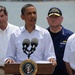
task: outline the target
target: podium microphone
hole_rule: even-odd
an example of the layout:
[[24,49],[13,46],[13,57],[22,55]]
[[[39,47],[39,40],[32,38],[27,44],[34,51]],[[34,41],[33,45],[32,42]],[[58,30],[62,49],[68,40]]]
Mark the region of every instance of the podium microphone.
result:
[[30,44],[30,40],[28,39],[24,39],[22,44],[23,46],[23,51],[27,50],[27,49]]
[[23,43],[22,44],[26,49],[30,44],[30,40],[28,39],[24,39]]
[[32,48],[36,48],[38,44],[38,40],[35,38],[34,37],[31,41],[31,44]]
[[[28,58],[30,58],[30,56],[35,50],[38,44],[38,40],[35,38],[34,37],[31,41],[31,43],[29,39],[24,39],[23,44],[22,42],[23,47],[24,48],[22,48],[24,53],[28,55]],[[31,44],[31,50],[29,50],[27,49],[30,44]]]
[[31,41],[31,48],[29,58],[31,54],[35,51],[38,44],[38,40],[35,38],[34,37]]

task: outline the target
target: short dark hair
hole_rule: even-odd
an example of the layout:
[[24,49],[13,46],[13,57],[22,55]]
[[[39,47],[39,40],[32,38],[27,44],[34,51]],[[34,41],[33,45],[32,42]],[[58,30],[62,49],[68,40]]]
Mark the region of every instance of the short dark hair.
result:
[[3,11],[4,11],[4,14],[7,15],[8,13],[6,7],[5,7],[1,5],[0,6],[0,12]]
[[27,4],[23,6],[21,10],[21,15],[24,15],[25,11],[25,10],[27,7],[31,7],[31,6],[35,7],[35,6],[31,4]]

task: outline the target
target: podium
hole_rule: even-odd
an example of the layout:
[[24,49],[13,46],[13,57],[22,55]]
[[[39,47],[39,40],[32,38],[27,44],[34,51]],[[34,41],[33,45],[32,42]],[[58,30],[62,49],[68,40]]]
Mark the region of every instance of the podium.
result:
[[[54,69],[54,68],[51,63],[47,64],[43,64],[37,63],[38,69],[37,73],[38,75],[45,74],[43,75],[48,74],[49,74],[49,75],[53,73]],[[4,66],[5,74],[20,74],[19,69],[20,64],[19,63],[16,63],[12,64],[5,64]]]

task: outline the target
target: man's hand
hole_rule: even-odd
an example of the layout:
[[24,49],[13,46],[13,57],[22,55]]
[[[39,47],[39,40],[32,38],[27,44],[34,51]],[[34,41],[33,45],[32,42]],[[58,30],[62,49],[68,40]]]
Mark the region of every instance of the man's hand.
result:
[[4,62],[7,63],[15,63],[15,61],[11,59],[8,59]]
[[55,68],[57,64],[57,63],[55,59],[54,58],[50,58],[49,61],[53,63],[52,64]]

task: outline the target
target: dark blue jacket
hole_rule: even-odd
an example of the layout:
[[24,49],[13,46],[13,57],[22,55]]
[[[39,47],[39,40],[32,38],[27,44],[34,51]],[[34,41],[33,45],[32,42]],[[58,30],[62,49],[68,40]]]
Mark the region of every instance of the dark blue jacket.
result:
[[57,61],[57,65],[53,74],[54,75],[68,75],[66,69],[65,64],[63,60],[63,58],[65,47],[68,37],[72,34],[73,34],[73,32],[69,30],[64,28],[63,26],[61,31],[57,33],[53,33],[51,32],[49,26],[47,29],[50,33],[52,38],[55,50],[56,57]]

